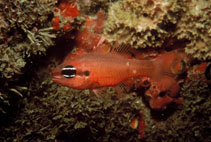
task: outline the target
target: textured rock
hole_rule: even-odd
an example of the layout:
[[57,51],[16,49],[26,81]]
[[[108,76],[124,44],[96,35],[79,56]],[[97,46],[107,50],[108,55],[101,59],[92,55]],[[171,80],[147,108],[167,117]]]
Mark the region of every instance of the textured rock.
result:
[[140,1],[136,0],[123,0],[123,1],[115,3],[110,7],[108,14],[108,19],[105,25],[104,35],[111,41],[115,41],[117,40],[121,43],[130,45],[135,48],[158,47],[162,47],[163,43],[169,38],[170,38],[176,27],[176,25],[183,9],[180,2],[176,1],[171,1],[161,0],[157,1],[147,0]]

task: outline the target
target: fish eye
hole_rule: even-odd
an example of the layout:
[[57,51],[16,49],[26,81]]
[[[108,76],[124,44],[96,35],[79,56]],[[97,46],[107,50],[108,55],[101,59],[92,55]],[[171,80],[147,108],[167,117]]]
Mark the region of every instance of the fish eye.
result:
[[71,78],[75,77],[76,73],[76,68],[75,67],[71,65],[66,65],[68,66],[63,67],[61,73],[65,78]]
[[85,76],[89,76],[90,72],[88,71],[86,71],[84,72]]

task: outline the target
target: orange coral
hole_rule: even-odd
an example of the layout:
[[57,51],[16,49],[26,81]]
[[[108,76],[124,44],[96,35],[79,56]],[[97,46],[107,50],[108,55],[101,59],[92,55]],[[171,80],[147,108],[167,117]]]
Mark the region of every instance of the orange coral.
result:
[[60,28],[60,23],[59,25],[60,21],[59,17],[54,17],[52,20],[52,26],[54,30],[59,30]]
[[97,15],[97,18],[94,18],[86,17],[87,20],[85,24],[84,23],[84,27],[83,31],[79,32],[76,38],[78,48],[83,47],[83,49],[90,50],[91,50],[95,49],[93,48],[98,46],[105,41],[105,39],[101,34],[103,29],[103,25],[105,21],[105,12],[103,11],[99,11]]
[[58,15],[56,16],[52,19],[52,25],[53,29],[58,30],[61,28],[61,23],[60,23],[63,18],[66,20],[67,20],[67,22],[63,24],[62,28],[66,31],[70,30],[71,28],[71,24],[68,22],[69,20],[78,16],[80,16],[80,13],[77,7],[74,3],[73,3],[64,2],[60,3],[58,7],[55,10],[55,15]]
[[64,2],[62,3],[57,7],[60,9],[61,13],[62,16],[66,17],[70,17],[74,18],[75,17],[80,16],[80,12],[78,10],[77,6],[73,3]]

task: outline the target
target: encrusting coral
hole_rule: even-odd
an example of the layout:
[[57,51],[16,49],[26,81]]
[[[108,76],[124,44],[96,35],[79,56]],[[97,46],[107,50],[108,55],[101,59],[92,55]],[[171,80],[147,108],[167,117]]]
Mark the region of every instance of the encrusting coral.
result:
[[185,5],[186,12],[181,15],[181,18],[177,25],[177,26],[176,30],[174,34],[178,40],[185,40],[188,42],[185,48],[185,52],[195,58],[199,60],[211,60],[211,1],[209,0],[194,0],[187,2]]
[[171,41],[173,43],[182,42],[185,44],[181,46],[185,48],[185,52],[195,58],[199,60],[211,60],[211,22],[211,4],[209,0],[180,1],[155,0],[157,1],[149,0],[144,0],[140,1],[134,0],[124,0],[112,4],[108,12],[108,19],[105,25],[104,34],[111,42],[118,41],[121,43],[129,45],[133,48],[147,48],[145,47],[153,48],[157,47],[162,48],[166,47],[169,41],[172,47]]
[[70,2],[63,2],[61,3],[60,3],[54,11],[55,11],[54,14],[55,17],[52,20],[52,26],[54,30],[58,30],[63,28],[66,31],[70,31],[72,29],[72,25],[70,25],[74,23],[74,18],[79,16],[80,14],[80,13],[76,5],[74,4],[76,3]]
[[[146,130],[145,135],[145,139],[147,142],[156,141],[181,142],[185,141],[194,142],[206,142],[211,140],[211,136],[209,131],[211,128],[210,122],[211,104],[211,98],[210,94],[211,90],[209,86],[204,82],[197,80],[191,80],[190,82],[186,82],[183,86],[180,93],[184,100],[183,105],[182,105],[176,109],[174,113],[166,120],[161,122],[157,125],[152,128],[154,129]],[[162,114],[165,115],[165,113]]]
[[100,9],[101,10],[107,11],[109,7],[113,2],[117,1],[119,0],[76,0],[80,8],[80,12],[84,14],[92,14],[92,15],[97,13]]
[[104,33],[107,38],[111,41],[118,41],[121,43],[132,45],[130,46],[134,48],[158,47],[162,47],[164,42],[169,38],[170,38],[175,29],[177,23],[183,10],[182,3],[178,1],[170,0],[172,1],[162,0],[155,0],[157,1],[149,0],[144,0],[140,1],[136,0],[125,0],[113,3],[108,12],[108,18],[105,27]]

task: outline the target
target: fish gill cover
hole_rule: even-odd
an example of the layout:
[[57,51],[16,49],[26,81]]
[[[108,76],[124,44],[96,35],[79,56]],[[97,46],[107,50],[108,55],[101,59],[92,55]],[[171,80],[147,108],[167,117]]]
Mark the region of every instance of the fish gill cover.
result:
[[[130,142],[140,141],[139,130],[130,128],[130,122],[132,118],[139,118],[139,113],[142,112],[146,125],[144,136],[140,139],[147,142],[158,141],[175,141],[206,142],[211,140],[210,127],[211,102],[210,85],[204,74],[206,67],[210,64],[211,54],[211,20],[211,0],[176,1],[170,0],[142,0],[112,0],[20,0],[8,1],[0,0],[0,89],[0,141],[5,142],[13,141],[15,142],[26,141],[35,142],[51,141],[74,142],[78,141],[109,142],[116,141]],[[62,61],[64,57],[71,50],[74,52],[76,33],[83,30],[83,23],[97,14],[99,7],[106,11],[107,19],[102,33],[111,43],[117,41],[123,44],[130,45],[131,48],[137,48],[143,50],[153,50],[151,54],[157,53],[158,49],[164,49],[171,50],[179,48],[184,50],[190,56],[191,61],[186,72],[182,77],[181,90],[179,94],[183,101],[182,105],[170,105],[166,110],[152,110],[143,94],[146,88],[138,88],[139,95],[133,92],[122,92],[115,88],[102,89],[98,91],[103,97],[96,97],[92,91],[86,90],[80,91],[57,85],[51,81],[51,70]],[[65,18],[60,7],[61,4],[66,4],[78,7],[73,11],[81,14],[79,15]],[[54,28],[53,22],[59,24],[59,28]],[[59,17],[55,21],[54,17]]]

